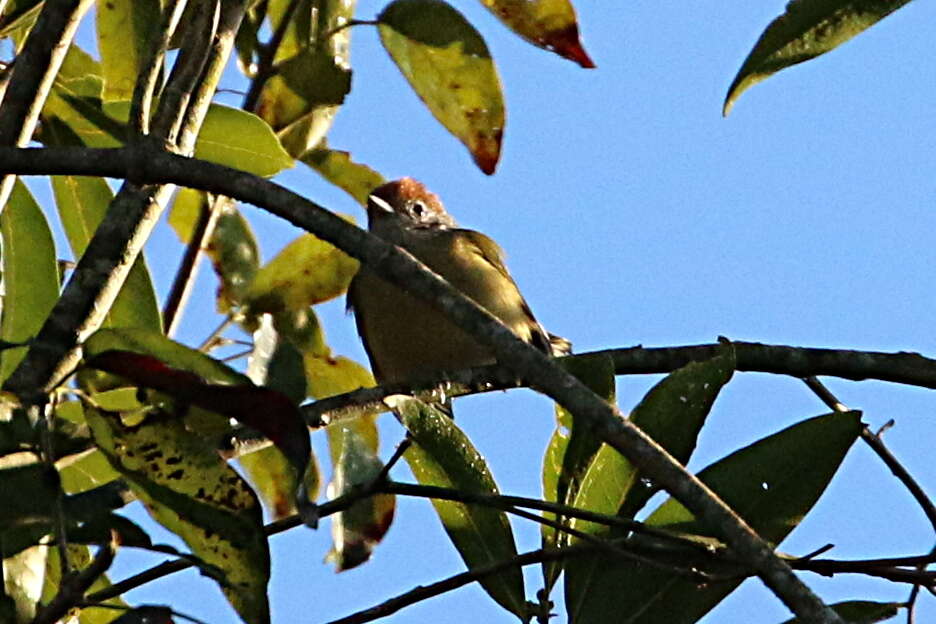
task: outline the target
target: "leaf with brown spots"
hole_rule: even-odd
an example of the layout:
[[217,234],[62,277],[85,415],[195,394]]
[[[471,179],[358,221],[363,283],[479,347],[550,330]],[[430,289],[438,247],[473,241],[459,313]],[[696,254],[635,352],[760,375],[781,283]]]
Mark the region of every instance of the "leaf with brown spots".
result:
[[247,624],[267,624],[270,620],[267,594],[270,566],[268,545],[263,529],[261,509],[255,494],[237,472],[222,460],[206,438],[188,430],[180,418],[165,412],[151,413],[140,425],[128,426],[122,420],[120,414],[97,409],[89,405],[86,411],[87,420],[98,446],[116,470],[120,472],[155,520],[184,540],[197,558],[223,571],[224,582],[219,583],[228,600]]
[[383,45],[413,88],[439,122],[468,148],[476,164],[485,174],[492,174],[498,164],[505,121],[505,109],[500,80],[486,43],[476,29],[455,9],[441,0],[395,0],[384,9],[378,18],[378,28]]
[[299,476],[304,474],[311,452],[308,433],[301,415],[293,402],[279,391],[251,385],[232,386],[208,383],[194,373],[170,367],[153,356],[121,350],[109,350],[94,355],[85,362],[86,366],[122,377],[137,386],[157,390],[186,405],[193,405],[214,413],[230,417],[257,430],[272,441],[290,461]]
[[481,0],[482,4],[486,7],[514,32],[534,45],[551,51],[578,64],[584,68],[595,68],[594,64],[581,43],[575,10],[570,0]]

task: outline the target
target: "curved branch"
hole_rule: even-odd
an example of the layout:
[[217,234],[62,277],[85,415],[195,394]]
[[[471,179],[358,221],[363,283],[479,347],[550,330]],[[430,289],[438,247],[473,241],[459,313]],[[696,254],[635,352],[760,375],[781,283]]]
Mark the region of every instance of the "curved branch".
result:
[[406,289],[444,312],[455,324],[492,349],[498,361],[529,382],[531,387],[555,400],[589,425],[593,432],[656,481],[695,514],[717,529],[729,546],[802,622],[841,623],[841,618],[814,594],[773,551],[771,547],[712,491],[617,410],[542,353],[522,341],[502,323],[404,251],[352,225],[314,203],[274,183],[243,172],[209,163],[132,146],[114,150],[78,150],[82,157],[111,169],[111,177],[126,177],[131,170],[133,179],[153,183],[176,183],[226,195],[260,207],[312,233],[363,262],[379,276]]

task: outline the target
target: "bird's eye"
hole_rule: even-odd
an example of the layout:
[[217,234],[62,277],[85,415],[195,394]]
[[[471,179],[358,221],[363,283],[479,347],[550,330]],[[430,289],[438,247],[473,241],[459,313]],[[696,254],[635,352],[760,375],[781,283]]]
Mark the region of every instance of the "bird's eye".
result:
[[420,218],[424,216],[428,211],[426,204],[421,200],[416,200],[412,202],[411,207],[412,212],[415,217]]

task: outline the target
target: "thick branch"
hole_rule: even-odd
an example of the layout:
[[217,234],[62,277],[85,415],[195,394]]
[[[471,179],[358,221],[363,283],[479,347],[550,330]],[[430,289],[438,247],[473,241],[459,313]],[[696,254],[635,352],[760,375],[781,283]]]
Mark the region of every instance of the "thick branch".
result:
[[[545,355],[520,340],[497,319],[424,267],[409,254],[347,223],[338,216],[274,183],[233,169],[163,153],[147,153],[126,148],[111,151],[100,150],[81,152],[85,158],[108,166],[113,177],[125,177],[130,170],[135,179],[156,183],[173,182],[229,196],[263,208],[316,235],[360,260],[382,277],[397,284],[441,309],[458,325],[492,348],[500,362],[528,381],[532,387],[552,398],[590,425],[600,438],[620,452],[696,514],[718,529],[738,557],[755,570],[768,587],[804,622],[841,622],[840,618],[795,576],[789,566],[775,555],[771,547],[762,539],[713,492],[614,408],[592,392],[577,379],[551,362]],[[111,160],[116,156],[121,158],[120,164]]]
[[[0,146],[27,146],[35,130],[42,109],[77,30],[80,19],[91,5],[93,0],[47,0],[20,53],[15,60],[10,78],[4,93],[0,95]],[[15,181],[15,176],[7,175],[0,180],[0,210],[6,204]]]

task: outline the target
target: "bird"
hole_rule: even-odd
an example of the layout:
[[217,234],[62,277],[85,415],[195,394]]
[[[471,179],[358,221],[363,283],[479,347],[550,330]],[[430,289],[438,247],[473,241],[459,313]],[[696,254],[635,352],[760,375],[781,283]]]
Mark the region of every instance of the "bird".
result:
[[[500,320],[521,339],[546,354],[556,356],[568,354],[572,349],[568,340],[548,333],[536,319],[506,267],[503,252],[495,241],[480,232],[459,227],[438,196],[416,180],[407,177],[381,185],[372,191],[367,200],[368,230],[383,240],[406,250]],[[376,380],[380,383],[408,382],[437,377],[446,372],[496,363],[494,351],[457,326],[433,306],[380,277],[363,265],[350,284],[347,297],[348,309],[352,311]]]

